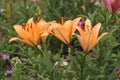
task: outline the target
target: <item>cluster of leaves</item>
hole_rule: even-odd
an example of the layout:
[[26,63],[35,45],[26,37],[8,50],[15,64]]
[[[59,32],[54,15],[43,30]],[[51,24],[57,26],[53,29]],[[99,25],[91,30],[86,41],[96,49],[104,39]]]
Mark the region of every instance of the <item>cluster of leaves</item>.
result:
[[[98,0],[101,2],[97,5],[94,4],[96,3],[91,3],[90,0],[41,0],[38,2],[33,2],[29,0],[1,0],[0,3],[1,4],[0,9],[1,9],[0,16],[0,54],[3,53],[7,54],[11,57],[7,60],[2,60],[1,56],[0,58],[0,79],[11,80],[26,80],[30,79],[41,80],[119,80],[119,77],[115,76],[115,72],[116,68],[120,68],[120,49],[119,51],[120,45],[119,46],[120,39],[120,33],[119,35],[120,29],[120,13],[118,12],[114,14],[114,15],[109,12],[103,3],[103,0]],[[51,35],[49,37],[46,43],[47,44],[43,46],[43,51],[40,51],[30,46],[20,42],[15,41],[17,42],[8,43],[8,40],[12,37],[16,35],[16,33],[13,29],[13,25],[16,24],[21,24],[26,22],[29,18],[33,17],[35,18],[39,16],[47,21],[54,20],[55,20],[59,22],[60,18],[64,16],[67,20],[69,19],[73,19],[80,16],[86,18],[90,19],[92,21],[92,25],[94,25],[99,22],[101,22],[102,26],[100,32],[108,31],[109,35],[102,39],[95,47],[87,56],[82,52],[78,50],[80,46],[78,42],[77,41],[72,43],[72,49],[70,53],[68,51],[68,46],[67,46]],[[11,74],[9,74],[5,75],[5,73],[7,69],[11,69],[15,71]],[[59,66],[65,61],[69,62],[67,66]],[[7,63],[11,63],[11,65],[7,67]],[[55,65],[56,61],[57,62],[59,63]],[[15,62],[12,60],[16,60]],[[46,56],[44,57],[41,56]]]

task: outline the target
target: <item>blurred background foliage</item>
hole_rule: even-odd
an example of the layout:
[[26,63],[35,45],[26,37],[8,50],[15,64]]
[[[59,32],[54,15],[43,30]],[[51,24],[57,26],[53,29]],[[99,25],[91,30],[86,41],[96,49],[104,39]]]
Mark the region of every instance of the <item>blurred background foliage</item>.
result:
[[[26,23],[27,20],[33,16],[36,21],[38,16],[45,19],[47,21],[55,20],[58,22],[60,22],[61,17],[65,17],[66,20],[73,19],[80,16],[91,20],[93,26],[98,22],[102,23],[102,27],[101,28],[100,33],[107,31],[109,32],[109,35],[102,39],[95,47],[87,58],[87,62],[85,70],[88,73],[83,73],[86,75],[84,79],[85,80],[120,80],[118,79],[120,78],[115,76],[115,70],[116,68],[120,68],[120,48],[119,44],[120,40],[120,12],[114,13],[116,14],[111,14],[106,7],[103,2],[103,0],[97,0],[97,2],[90,2],[93,0],[39,0],[38,2],[34,2],[31,0],[0,0],[0,54],[7,54],[11,57],[7,60],[2,60],[1,56],[0,59],[0,79],[7,80],[80,80],[79,75],[79,61],[81,61],[81,57],[79,57],[84,55],[76,54],[81,52],[77,51],[78,47],[79,48],[78,42],[76,40],[72,45],[74,50],[71,54],[75,56],[67,56],[68,57],[70,61],[69,66],[65,67],[61,67],[57,65],[53,65],[58,61],[60,65],[60,63],[66,60],[66,55],[68,54],[68,47],[64,44],[51,35],[49,37],[46,43],[47,45],[46,49],[47,49],[48,56],[50,60],[46,58],[41,58],[40,52],[33,47],[27,45],[21,42],[17,41],[10,43],[8,41],[11,37],[16,36],[16,33],[13,28],[13,25]],[[25,64],[20,64],[14,65],[18,67],[14,69],[13,65],[7,67],[7,63],[10,63],[14,57],[18,57],[21,61],[22,63],[25,62]],[[19,74],[14,73],[12,74],[5,75],[6,70],[11,68],[18,71]],[[21,70],[22,72],[19,71]],[[20,77],[15,77],[18,76]]]

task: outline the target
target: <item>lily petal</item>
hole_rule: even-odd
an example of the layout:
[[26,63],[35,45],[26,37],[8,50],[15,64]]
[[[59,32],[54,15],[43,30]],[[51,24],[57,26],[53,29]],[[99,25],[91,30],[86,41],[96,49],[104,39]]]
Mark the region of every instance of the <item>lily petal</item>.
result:
[[15,30],[21,38],[24,38],[28,37],[25,30],[23,29],[21,25],[15,25],[13,26]]
[[25,40],[15,37],[12,38],[8,41],[11,42],[17,40],[18,40],[30,45],[33,45],[31,42],[26,39],[27,40],[23,39]]
[[59,28],[55,28],[52,30],[52,34],[60,40],[64,42],[65,44],[69,44],[69,40],[67,39],[65,34],[66,34],[65,30],[63,30],[60,26]]
[[97,23],[99,24],[96,24],[94,28],[92,30],[92,34],[91,32],[92,36],[90,38],[88,46],[88,51],[92,49],[96,44],[96,43],[98,36],[99,31],[101,26],[101,23]]
[[105,32],[101,34],[98,38],[96,42],[96,43],[103,37],[108,34],[110,33],[107,32]]

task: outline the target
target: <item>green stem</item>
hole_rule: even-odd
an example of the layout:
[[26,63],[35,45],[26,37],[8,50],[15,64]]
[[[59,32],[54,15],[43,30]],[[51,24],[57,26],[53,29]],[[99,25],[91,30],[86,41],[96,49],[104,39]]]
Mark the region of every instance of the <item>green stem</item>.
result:
[[81,63],[81,80],[85,79],[84,78],[83,76],[84,74],[83,75],[85,64],[87,53],[85,53],[85,55],[83,57],[83,61]]
[[[52,71],[52,65],[48,52],[47,47],[45,43],[43,43],[42,47],[43,48],[38,50],[42,53],[42,57],[45,63],[44,63],[47,70],[50,75]],[[47,65],[46,63],[47,61]]]

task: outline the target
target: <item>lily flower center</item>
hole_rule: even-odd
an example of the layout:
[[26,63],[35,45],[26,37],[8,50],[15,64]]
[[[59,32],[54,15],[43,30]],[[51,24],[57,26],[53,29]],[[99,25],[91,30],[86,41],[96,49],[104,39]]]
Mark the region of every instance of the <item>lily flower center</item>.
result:
[[22,25],[22,29],[24,29],[24,30],[29,32],[30,30],[31,28],[32,30],[32,23],[30,24],[24,24]]

